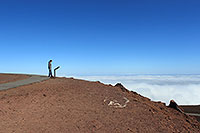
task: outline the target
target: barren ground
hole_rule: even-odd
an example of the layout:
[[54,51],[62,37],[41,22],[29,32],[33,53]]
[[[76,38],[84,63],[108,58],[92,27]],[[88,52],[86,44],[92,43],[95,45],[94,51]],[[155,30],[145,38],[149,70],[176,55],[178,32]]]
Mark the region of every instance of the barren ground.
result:
[[119,87],[115,87],[110,85],[105,85],[99,82],[92,82],[68,78],[56,78],[45,81],[3,91],[0,91],[0,132],[4,132],[8,133],[12,132],[21,133],[43,133],[47,132],[56,133],[60,132],[65,133],[71,132],[74,133],[83,132],[87,133],[94,132],[114,132],[112,133],[120,132],[124,133],[133,132],[153,132],[151,133],[160,132],[200,132],[200,123],[195,118],[183,114],[173,109],[166,107],[164,103],[150,101],[150,99],[144,97],[134,92],[122,91]]
[[29,76],[28,75],[16,74],[0,74],[0,84],[4,83],[13,82],[18,80],[22,80],[28,78]]

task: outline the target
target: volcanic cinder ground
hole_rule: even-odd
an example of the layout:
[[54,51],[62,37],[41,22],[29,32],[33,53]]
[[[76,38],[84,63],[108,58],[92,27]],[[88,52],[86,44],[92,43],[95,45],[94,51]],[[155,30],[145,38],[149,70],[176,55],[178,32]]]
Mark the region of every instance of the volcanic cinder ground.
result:
[[4,83],[13,82],[18,80],[22,80],[27,78],[31,76],[19,74],[0,74],[0,84]]
[[[44,133],[48,132],[53,133],[74,133],[107,132],[119,133],[138,132],[153,132],[151,133],[160,132],[192,132],[196,133],[200,132],[200,124],[194,117],[188,116],[173,109],[165,106],[165,104],[160,102],[153,102],[149,99],[142,96],[136,93],[121,89],[120,87],[110,85],[106,85],[99,82],[92,82],[70,78],[56,78],[11,89],[0,91],[0,132],[5,133],[15,132],[18,133]],[[1,74],[0,79],[4,79]],[[21,77],[22,79],[27,77]]]

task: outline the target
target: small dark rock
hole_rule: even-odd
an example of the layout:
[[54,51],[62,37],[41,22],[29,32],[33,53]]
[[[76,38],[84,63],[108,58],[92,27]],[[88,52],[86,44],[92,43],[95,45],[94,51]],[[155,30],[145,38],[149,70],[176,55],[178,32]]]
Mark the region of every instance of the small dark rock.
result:
[[131,91],[132,93],[138,95],[138,93],[134,91]]
[[43,94],[44,97],[46,97],[46,94]]
[[96,81],[96,83],[102,83],[100,81]]
[[177,103],[173,100],[171,100],[169,106],[168,107],[175,109],[180,112],[183,113],[183,111],[178,107]]
[[115,86],[115,87],[119,87],[123,92],[129,92],[121,83],[117,83]]
[[186,118],[186,122],[190,123],[191,122],[187,119]]
[[109,86],[112,86],[110,83]]

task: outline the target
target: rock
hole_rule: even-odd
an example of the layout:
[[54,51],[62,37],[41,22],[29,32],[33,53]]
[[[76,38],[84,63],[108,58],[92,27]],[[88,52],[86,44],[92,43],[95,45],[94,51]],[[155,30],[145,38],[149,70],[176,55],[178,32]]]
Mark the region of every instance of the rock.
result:
[[173,100],[171,100],[169,106],[168,107],[175,109],[180,112],[183,113],[183,111],[178,107],[177,103]]
[[129,92],[121,83],[117,83],[115,86],[115,87],[119,87],[123,92]]
[[133,94],[138,95],[138,93],[134,91],[131,91]]

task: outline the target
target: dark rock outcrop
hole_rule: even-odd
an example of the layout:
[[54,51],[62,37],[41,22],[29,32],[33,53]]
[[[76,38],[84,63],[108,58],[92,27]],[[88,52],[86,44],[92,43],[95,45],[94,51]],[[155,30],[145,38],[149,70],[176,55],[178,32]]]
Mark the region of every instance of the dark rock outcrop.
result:
[[115,86],[115,87],[119,87],[123,92],[129,92],[121,83],[117,83]]
[[180,112],[183,113],[183,111],[179,108],[177,103],[173,100],[171,100],[169,106],[168,107],[175,109]]

